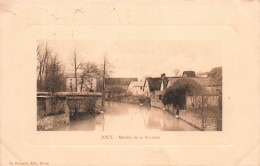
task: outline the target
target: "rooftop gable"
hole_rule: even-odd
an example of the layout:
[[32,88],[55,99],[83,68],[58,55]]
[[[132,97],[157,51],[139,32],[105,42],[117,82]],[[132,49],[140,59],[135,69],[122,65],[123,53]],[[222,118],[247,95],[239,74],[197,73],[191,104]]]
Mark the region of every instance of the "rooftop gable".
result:
[[146,81],[148,83],[150,91],[152,92],[156,90],[160,90],[161,86],[162,79],[160,78],[162,77],[153,78],[149,77],[151,78],[147,78]]

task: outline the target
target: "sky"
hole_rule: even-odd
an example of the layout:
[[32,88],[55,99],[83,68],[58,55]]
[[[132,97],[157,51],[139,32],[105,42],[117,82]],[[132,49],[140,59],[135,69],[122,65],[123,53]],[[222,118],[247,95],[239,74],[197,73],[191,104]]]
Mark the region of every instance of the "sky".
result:
[[100,65],[103,61],[103,58],[105,54],[113,65],[112,71],[113,69],[112,77],[135,77],[142,79],[147,76],[158,77],[163,73],[166,73],[166,76],[174,76],[173,69],[180,69],[181,71],[192,70],[196,72],[205,72],[210,70],[215,67],[221,66],[221,45],[219,42],[206,40],[201,41],[179,40],[142,40],[120,39],[115,41],[99,40],[63,40],[47,41],[63,63],[67,72],[73,71],[72,64],[72,57],[75,49],[82,62],[94,62]]

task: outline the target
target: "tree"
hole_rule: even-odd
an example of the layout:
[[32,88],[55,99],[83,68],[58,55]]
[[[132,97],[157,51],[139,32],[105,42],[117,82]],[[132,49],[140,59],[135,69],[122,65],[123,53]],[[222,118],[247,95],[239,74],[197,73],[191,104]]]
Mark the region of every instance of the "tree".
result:
[[163,100],[162,100],[164,105],[169,105],[169,104],[173,106],[173,108],[177,110],[176,114],[179,115],[179,112],[180,110],[185,108],[186,104],[186,99],[187,95],[200,95],[204,93],[205,93],[205,91],[200,84],[199,84],[195,81],[191,79],[179,79],[170,87],[168,88],[163,96]]
[[86,62],[81,64],[81,68],[83,71],[83,75],[82,73],[81,78],[80,85],[81,85],[80,89],[82,89],[79,91],[82,91],[84,85],[86,88],[87,86],[90,82],[90,80],[85,78],[89,75],[95,75],[98,81],[97,82],[98,86],[97,84],[97,90],[99,90],[100,89],[98,85],[100,84],[100,78],[98,77],[102,77],[102,71],[100,67],[100,65],[99,67],[96,63],[90,62]]
[[[48,74],[47,75],[48,70],[47,72],[49,58],[51,57],[53,52],[49,46],[48,43],[39,43],[37,47],[37,74],[38,72],[37,81],[37,90],[40,91],[44,90],[43,81],[43,79],[48,80],[46,79]],[[45,88],[47,84],[48,84],[45,80]],[[48,90],[46,89],[45,89],[46,91]]]
[[180,72],[180,69],[174,69],[173,72],[176,77],[179,76]]
[[102,76],[102,71],[101,67],[99,67],[96,63],[90,62],[85,62],[87,63],[82,63],[81,65],[81,69],[82,69],[84,74],[94,74],[98,76]]
[[63,66],[59,60],[58,59],[58,55],[55,55],[55,52],[51,48],[48,43],[39,43],[37,47],[37,62],[38,60],[37,67],[37,91],[43,91],[50,92],[53,94],[56,92],[60,91],[65,90],[65,83],[64,70]]
[[50,59],[48,65],[48,70],[47,75],[46,82],[48,82],[48,84],[46,84],[46,89],[53,94],[55,94],[55,92],[59,92],[65,90],[65,83],[64,70],[62,66],[60,61],[58,60],[57,55],[50,57]]
[[115,85],[116,86],[114,86],[107,88],[106,87],[106,91],[109,95],[109,99],[111,97],[112,98],[116,97],[120,97],[121,94],[125,92],[126,92],[126,88],[125,90],[123,87]]
[[105,92],[105,78],[110,76],[110,75],[112,72],[111,67],[112,69],[112,64],[106,55],[106,53],[104,57],[104,62],[101,70],[102,70],[103,77],[103,81],[102,94],[102,106],[104,106]]
[[78,84],[77,74],[77,70],[80,69],[81,65],[81,62],[78,55],[77,54],[76,49],[75,47],[73,58],[73,63],[72,64],[74,69],[75,83],[75,90],[77,93],[77,89],[79,88],[77,88]]

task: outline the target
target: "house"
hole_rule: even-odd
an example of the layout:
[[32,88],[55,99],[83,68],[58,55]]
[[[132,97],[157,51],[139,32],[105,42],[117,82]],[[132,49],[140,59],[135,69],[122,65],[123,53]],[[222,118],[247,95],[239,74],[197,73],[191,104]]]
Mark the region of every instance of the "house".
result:
[[209,91],[213,94],[222,94],[222,67],[215,67],[217,68],[213,68],[209,73],[207,77],[209,81],[208,88]]
[[164,91],[165,90],[174,84],[174,82],[175,82],[180,79],[191,79],[195,81],[201,85],[203,87],[207,89],[209,84],[209,79],[206,77],[196,77],[195,72],[193,71],[184,71],[182,77],[165,77],[162,82],[161,85],[160,91]]
[[127,94],[136,95],[134,96],[142,95],[144,94],[144,90],[143,92],[144,86],[144,81],[132,81],[129,86],[128,89]]
[[191,78],[192,77],[196,77],[195,71],[184,71],[182,77],[187,77]]
[[66,76],[66,90],[70,92],[96,92],[97,90],[97,84],[99,76],[96,75],[91,73],[87,74],[79,73],[77,73],[77,90],[76,87],[76,81],[75,74],[73,73],[67,73]]
[[163,75],[162,73],[162,77],[154,77],[156,78],[149,77],[145,79],[144,88],[144,95],[147,97],[153,98],[155,94],[155,90],[156,91],[160,90],[161,86],[161,84]]
[[138,81],[138,78],[106,78],[105,81],[105,96],[106,98],[110,98],[119,97],[117,96],[125,95],[127,93],[128,89],[129,86],[132,81]]
[[191,79],[195,81],[201,85],[201,86],[206,88],[207,90],[209,83],[209,79],[206,77],[196,77],[195,72],[193,71],[184,71],[182,77],[166,77],[164,73],[161,75],[160,80],[160,88],[155,90],[154,92],[154,96],[151,96],[151,106],[157,107],[160,108],[164,107],[163,103],[162,105],[162,99],[166,89],[173,85],[174,83],[175,82],[180,79]]

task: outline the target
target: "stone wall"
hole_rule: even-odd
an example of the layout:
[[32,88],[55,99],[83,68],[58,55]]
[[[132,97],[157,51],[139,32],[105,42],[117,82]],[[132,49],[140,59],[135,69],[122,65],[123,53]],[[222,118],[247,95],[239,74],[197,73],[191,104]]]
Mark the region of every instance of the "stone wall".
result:
[[179,118],[196,127],[201,130],[210,131],[221,131],[222,129],[222,117],[219,115],[214,113],[210,113],[206,114],[203,116],[199,114],[192,111],[186,110],[181,110],[179,114]]
[[[218,107],[220,103],[219,104],[220,100],[220,99],[218,95],[207,95],[209,96],[204,96],[205,102],[203,103],[208,104],[211,106],[213,106]],[[202,96],[187,96],[186,103],[186,107],[192,107],[192,106],[197,104],[200,103],[201,97]]]
[[90,113],[94,113],[102,110],[102,95],[99,93],[76,93],[60,92],[56,94],[54,95],[56,96],[51,96],[48,94],[37,94],[37,130],[41,131],[50,130],[50,129],[65,125],[69,123],[70,123],[70,114],[74,112],[73,106],[77,105],[78,111],[79,112]]
[[[216,109],[212,110],[205,110],[205,111],[203,115],[194,110],[190,110],[190,109],[188,110],[180,110],[179,114],[179,118],[184,121],[197,128],[200,130],[213,131],[221,131],[222,129],[222,115],[221,111]],[[176,110],[170,105],[168,105],[164,107],[165,109],[174,115],[176,115]]]
[[81,113],[94,112],[100,110],[102,106],[102,97],[98,97],[88,96],[90,97],[78,98],[79,99],[75,98],[76,99],[70,98],[68,100],[68,106],[71,113],[73,113],[75,112],[75,108],[77,108],[77,112]]
[[54,106],[52,102],[49,98],[45,99],[45,100],[41,98],[42,99],[38,99],[37,104],[37,130],[39,131],[43,131],[50,130],[50,129],[65,125],[69,123],[70,123],[69,116],[69,109],[67,105],[67,100],[62,99],[57,101],[56,100],[57,107]]

